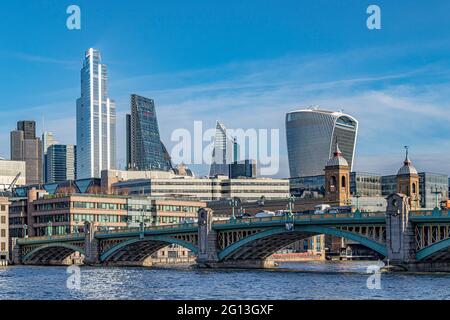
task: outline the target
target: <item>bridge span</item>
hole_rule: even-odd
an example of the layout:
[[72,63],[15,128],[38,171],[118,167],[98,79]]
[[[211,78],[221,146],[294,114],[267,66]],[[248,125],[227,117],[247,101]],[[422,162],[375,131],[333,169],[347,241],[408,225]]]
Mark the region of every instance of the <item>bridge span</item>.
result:
[[392,265],[404,270],[439,271],[450,271],[450,214],[446,211],[410,211],[407,196],[400,194],[392,194],[388,199],[388,206],[386,212],[372,213],[353,213],[257,218],[220,221],[213,221],[213,213],[207,209],[200,209],[198,215],[198,224],[167,225],[145,228],[121,229],[110,231],[95,231],[93,225],[85,222],[85,233],[73,234],[59,236],[18,239],[13,251],[15,264],[25,264],[46,265],[60,263],[77,251],[84,256],[84,263],[88,265],[148,265],[149,257],[154,253],[170,244],[183,246],[196,254],[198,267],[217,268],[225,267],[244,268],[262,268],[271,266],[268,257],[290,244],[315,235],[326,234],[355,241],[375,251]]

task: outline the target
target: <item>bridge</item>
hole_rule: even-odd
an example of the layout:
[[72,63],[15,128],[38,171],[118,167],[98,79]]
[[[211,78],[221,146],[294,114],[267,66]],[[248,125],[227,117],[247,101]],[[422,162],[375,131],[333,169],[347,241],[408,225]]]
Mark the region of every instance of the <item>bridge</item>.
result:
[[388,204],[386,212],[370,213],[352,213],[255,218],[220,221],[213,221],[213,214],[211,210],[201,209],[198,215],[198,223],[192,224],[169,225],[135,229],[127,228],[110,231],[96,231],[92,224],[85,222],[85,233],[71,234],[60,236],[27,238],[18,240],[13,251],[15,263],[43,265],[58,263],[77,252],[84,256],[84,263],[88,265],[143,265],[153,253],[171,244],[183,246],[197,255],[197,265],[201,267],[216,268],[224,267],[247,268],[271,267],[268,257],[292,243],[316,235],[330,235],[355,241],[375,251],[392,265],[404,270],[419,271],[450,270],[450,216],[448,212],[436,209],[432,211],[411,211],[408,204],[408,197],[401,194],[393,194],[388,197]]

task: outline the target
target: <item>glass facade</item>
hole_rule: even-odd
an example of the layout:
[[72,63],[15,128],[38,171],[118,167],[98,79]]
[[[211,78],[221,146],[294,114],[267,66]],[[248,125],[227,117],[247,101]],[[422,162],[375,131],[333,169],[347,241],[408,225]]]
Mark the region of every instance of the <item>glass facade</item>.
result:
[[381,176],[376,174],[361,172],[350,172],[350,192],[352,196],[359,194],[359,196],[364,197],[378,197],[382,195],[382,191]]
[[[448,175],[424,172],[422,172],[418,174],[419,176],[419,188],[420,204],[421,208],[433,209],[436,205],[436,191],[438,194],[438,202],[448,199],[449,189],[449,180]],[[382,176],[382,196],[388,196],[389,194],[397,192],[397,175],[392,175],[388,176]]]
[[222,175],[229,176],[229,164],[231,164],[233,160],[233,141],[227,134],[227,130],[224,125],[217,121],[214,142],[214,147],[212,156],[212,160],[210,170],[210,176]]
[[393,193],[396,193],[397,191],[397,176],[395,175],[389,175],[387,176],[382,176],[381,180],[382,186],[382,196],[387,196]]
[[294,112],[288,113],[286,117],[286,131],[290,173],[291,178],[300,177],[306,177],[322,175],[325,165],[332,155],[333,149],[336,142],[338,142],[341,150],[351,169],[353,165],[353,159],[357,136],[358,124],[357,120],[350,116],[339,112],[333,112],[321,110],[300,110]]
[[92,48],[87,51],[81,72],[81,96],[77,101],[77,173],[80,178],[90,178],[95,177],[99,178],[102,170],[110,169],[114,169],[116,164],[116,111],[115,102],[108,97],[107,78],[107,69],[105,65],[101,64],[101,59],[100,52]]
[[133,94],[131,97],[131,115],[127,115],[127,153],[128,168],[144,171],[154,169],[168,171],[173,167],[165,152],[165,148],[161,142],[155,107],[154,100]]
[[319,176],[303,177],[292,178],[288,181],[290,181],[290,193],[296,197],[302,199],[316,199],[323,198],[325,194],[325,178],[324,174]]
[[[440,201],[448,199],[448,175],[424,172],[419,174],[419,190],[421,207],[423,208],[432,209],[439,205]],[[438,202],[436,205],[436,194]]]
[[57,183],[62,182],[68,180],[76,180],[76,147],[72,145],[64,145],[54,144],[47,149],[46,162],[47,167],[46,169],[47,179],[47,183]]
[[229,178],[231,179],[235,179],[241,177],[253,178],[256,177],[256,162],[252,160],[246,160],[242,161],[238,161],[233,163],[229,165]]

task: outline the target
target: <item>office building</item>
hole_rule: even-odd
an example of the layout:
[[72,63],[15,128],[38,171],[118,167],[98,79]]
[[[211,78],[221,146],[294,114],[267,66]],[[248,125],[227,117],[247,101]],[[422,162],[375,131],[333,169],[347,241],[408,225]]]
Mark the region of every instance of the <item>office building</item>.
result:
[[47,174],[47,183],[57,183],[76,179],[76,146],[68,145],[54,144],[49,147],[47,151],[46,162],[47,166],[46,170]]
[[9,259],[9,220],[8,222],[9,215],[8,211],[9,207],[9,203],[8,198],[0,197],[0,266],[8,263]]
[[231,164],[229,166],[229,179],[244,178],[256,178],[257,174],[256,169],[257,171],[256,162],[257,161],[251,160],[244,160],[240,161],[235,161]]
[[42,149],[43,161],[43,181],[45,184],[48,180],[47,173],[47,151],[49,147],[57,143],[54,137],[53,133],[46,131],[42,134],[42,145],[43,151]]
[[25,161],[26,167],[26,184],[38,184],[43,182],[42,143],[40,139],[36,137],[35,126],[35,121],[19,121],[17,124],[17,130],[11,132],[11,160],[18,161]]
[[347,160],[350,170],[352,169],[358,130],[358,121],[353,117],[344,113],[315,109],[308,109],[291,112],[286,115],[286,126],[287,144],[290,172],[290,178],[316,176],[323,174],[323,170],[327,162],[333,155],[334,145],[338,142],[344,158]]
[[391,194],[397,192],[397,176],[395,175],[387,175],[381,177],[382,191],[382,196],[386,196],[386,197]]
[[86,53],[81,72],[81,96],[77,101],[77,118],[76,122],[77,130],[77,174],[79,178],[99,178],[102,170],[113,169],[116,165],[116,109],[115,102],[109,98],[108,91],[108,78],[106,65],[102,64],[100,52],[91,48]]
[[228,136],[226,127],[217,120],[216,126],[216,130],[214,140],[214,145],[211,164],[210,169],[210,176],[222,175],[229,176],[229,165],[235,160],[233,156],[233,149],[237,149],[232,138]]
[[302,199],[322,199],[325,195],[325,177],[323,174],[318,176],[303,177],[289,178],[290,184],[290,193],[297,198]]
[[0,191],[11,191],[12,187],[22,186],[26,184],[26,163],[23,161],[0,160]]
[[439,203],[448,199],[448,175],[426,172],[419,173],[419,181],[420,203],[421,207],[428,209],[434,209],[437,205],[439,208]]
[[131,97],[131,114],[126,116],[127,124],[127,167],[132,170],[160,170],[167,171],[173,169],[166,149],[161,141],[160,136],[154,100],[134,94]]
[[[436,194],[438,198],[438,202],[447,200],[449,193],[449,182],[448,175],[442,174],[433,173],[425,172],[418,173],[419,181],[419,192],[420,206],[421,208],[432,209],[436,207]],[[389,194],[397,192],[397,175],[391,175],[387,176],[382,176],[382,196],[388,196]]]
[[350,192],[352,196],[367,197],[382,197],[382,186],[381,179],[382,179],[381,175],[363,172],[350,172]]
[[229,199],[236,197],[244,201],[263,199],[285,199],[289,197],[289,181],[285,179],[257,178],[250,178],[230,179],[226,176],[218,176],[206,178],[197,178],[189,176],[178,176],[171,172],[161,172],[155,171],[151,172],[127,171],[112,170],[102,172],[102,187],[105,192],[122,195],[143,195],[159,197],[179,197],[195,199],[206,201]]

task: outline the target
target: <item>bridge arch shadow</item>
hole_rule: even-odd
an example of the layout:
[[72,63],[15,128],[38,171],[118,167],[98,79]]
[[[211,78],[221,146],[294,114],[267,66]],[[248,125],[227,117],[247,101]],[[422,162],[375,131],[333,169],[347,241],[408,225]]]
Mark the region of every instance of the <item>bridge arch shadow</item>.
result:
[[343,238],[355,241],[375,251],[383,256],[387,256],[387,249],[385,245],[369,238],[355,233],[330,227],[318,226],[295,226],[294,231],[289,231],[284,228],[272,228],[247,237],[232,244],[221,251],[218,255],[220,261],[231,260],[250,260],[265,259],[276,252],[293,243],[314,236],[324,234]]
[[448,239],[442,240],[420,250],[416,253],[416,260],[420,262],[422,261],[429,260],[442,260],[443,258],[447,258],[444,260],[450,260],[450,238]]
[[125,261],[130,262],[142,262],[150,256],[160,250],[172,244],[181,246],[195,253],[198,251],[197,246],[189,242],[165,236],[149,236],[142,239],[139,238],[126,240],[118,244],[111,247],[100,255],[100,262],[104,263]]
[[53,243],[51,244],[45,244],[35,248],[22,257],[22,263],[27,264],[45,264],[43,265],[54,263],[62,262],[71,255],[77,252],[83,255],[85,255],[84,249],[74,245],[63,243]]

